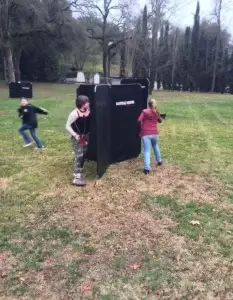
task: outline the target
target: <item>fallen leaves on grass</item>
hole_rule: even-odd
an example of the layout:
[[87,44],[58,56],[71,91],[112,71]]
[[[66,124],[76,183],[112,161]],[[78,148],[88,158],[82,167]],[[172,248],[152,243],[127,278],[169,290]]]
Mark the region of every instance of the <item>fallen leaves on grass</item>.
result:
[[[162,195],[171,195],[177,190],[177,186],[183,184],[183,188],[179,190],[179,195],[187,201],[194,199],[198,202],[214,202],[212,195],[213,189],[208,188],[213,184],[208,182],[203,185],[203,180],[184,175],[177,169],[167,165],[159,172],[152,173],[152,183],[139,174],[135,180],[135,169],[140,162],[135,161],[134,169],[127,163],[109,168],[109,172],[105,179],[90,182],[87,188],[81,191],[57,182],[52,194],[63,198],[64,202],[57,204],[48,222],[61,224],[70,228],[76,238],[78,250],[73,252],[72,247],[64,250],[64,261],[69,261],[70,257],[78,259],[89,256],[85,266],[86,277],[100,281],[104,278],[110,278],[115,271],[107,267],[116,255],[123,252],[125,265],[135,273],[142,268],[141,259],[143,262],[144,248],[151,250],[161,248],[170,250],[169,254],[172,259],[177,257],[178,266],[182,266],[184,257],[188,256],[189,252],[185,247],[185,242],[179,237],[171,236],[167,229],[174,225],[168,216],[162,219],[156,218],[150,213],[141,209],[141,198],[145,193],[153,196]],[[62,275],[53,267],[54,257],[47,257],[45,261],[46,265],[45,278],[38,278],[34,281],[39,285],[49,282],[49,285],[58,288],[56,284],[60,282]],[[89,296],[88,294],[94,293],[92,283],[87,282],[82,285],[78,291],[82,295]],[[83,244],[79,236],[83,236],[83,233],[88,234],[91,245],[95,245],[96,251],[90,255],[90,249]],[[46,290],[38,291],[43,300],[50,299]],[[191,224],[195,226],[200,226],[200,222],[193,220]],[[157,291],[158,295],[162,293],[161,289]],[[188,184],[192,182],[192,189]],[[150,293],[155,293],[150,288]],[[136,254],[132,259],[132,253]],[[58,265],[59,261],[56,255]]]
[[0,254],[0,261],[1,261],[5,258],[4,254]]
[[55,259],[53,257],[49,257],[46,259],[46,263],[51,263],[55,262]]
[[21,277],[20,276],[19,280],[22,284],[23,283],[26,281],[25,278]]
[[1,278],[6,278],[8,274],[7,273],[3,271],[1,274]]
[[196,226],[200,226],[201,225],[199,221],[192,220],[191,222],[190,220],[190,224]]
[[92,283],[87,282],[89,283],[84,283],[81,287],[81,294],[85,294],[84,293],[92,291],[93,285],[92,287]]
[[141,268],[142,264],[141,266],[141,263],[136,263],[131,265],[128,267],[134,270],[137,270]]
[[5,191],[8,187],[10,183],[11,180],[8,178],[0,178],[0,190]]
[[96,180],[94,184],[95,187],[98,187],[103,185],[102,181],[98,180]]

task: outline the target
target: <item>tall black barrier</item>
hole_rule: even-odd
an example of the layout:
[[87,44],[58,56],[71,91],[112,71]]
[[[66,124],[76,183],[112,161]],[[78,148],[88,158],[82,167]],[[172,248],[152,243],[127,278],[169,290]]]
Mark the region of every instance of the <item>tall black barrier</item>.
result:
[[112,150],[111,157],[111,163],[116,163],[124,161],[129,159],[136,158],[141,152],[141,143],[139,135],[139,125],[137,121],[139,115],[143,107],[141,99],[142,97],[142,90],[141,85],[137,84],[131,84],[133,85],[126,84],[128,85],[115,85],[111,86],[111,103],[112,101],[111,123],[112,141],[111,146]]
[[121,84],[133,84],[137,83],[142,85],[142,93],[143,105],[143,109],[146,109],[148,104],[149,88],[149,80],[146,78],[125,78],[121,79]]
[[32,83],[28,82],[10,82],[9,85],[9,98],[20,98],[24,97],[28,99],[29,99],[33,98],[32,85]]
[[104,174],[111,162],[111,103],[109,97],[110,90],[108,85],[99,85],[95,87],[95,101],[94,103],[96,115],[96,125],[97,157],[97,173],[100,178]]
[[142,100],[142,88],[140,84],[124,85],[116,85],[112,86],[104,85],[93,85],[81,84],[77,90],[77,96],[82,94],[90,97],[91,114],[90,137],[86,160],[97,161],[97,174],[101,177],[105,172],[109,165],[137,157],[141,151],[141,143],[139,135],[139,125],[137,121],[139,115],[143,107]]

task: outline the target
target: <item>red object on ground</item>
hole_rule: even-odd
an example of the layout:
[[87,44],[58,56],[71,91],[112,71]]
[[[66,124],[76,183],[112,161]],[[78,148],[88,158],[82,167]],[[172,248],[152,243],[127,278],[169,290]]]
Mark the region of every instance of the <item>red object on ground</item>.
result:
[[84,283],[84,284],[81,288],[81,292],[82,294],[86,292],[88,292],[92,290],[92,284],[90,283]]
[[46,260],[47,263],[51,263],[55,261],[56,260],[52,257],[48,257]]

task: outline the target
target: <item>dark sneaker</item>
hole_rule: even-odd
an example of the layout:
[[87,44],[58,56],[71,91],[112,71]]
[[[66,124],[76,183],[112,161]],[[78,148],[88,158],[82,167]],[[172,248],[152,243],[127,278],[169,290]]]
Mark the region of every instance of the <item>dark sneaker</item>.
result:
[[146,175],[148,175],[150,172],[150,170],[148,170],[144,169],[143,173]]
[[162,166],[163,162],[162,161],[158,163],[158,166]]

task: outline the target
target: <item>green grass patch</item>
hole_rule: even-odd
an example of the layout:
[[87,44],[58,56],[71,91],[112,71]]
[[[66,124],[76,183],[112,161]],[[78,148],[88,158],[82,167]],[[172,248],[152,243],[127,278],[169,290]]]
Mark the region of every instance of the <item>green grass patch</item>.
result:
[[17,232],[17,243],[14,242],[14,238],[11,242],[13,235],[8,237],[5,235],[0,242],[0,249],[12,252],[12,256],[16,256],[19,261],[20,267],[25,270],[36,269],[40,269],[42,264],[49,258],[54,258],[59,257],[59,253],[63,250],[65,246],[69,245],[75,251],[77,251],[87,255],[93,254],[95,252],[95,248],[91,245],[87,237],[83,236],[78,236],[74,234],[67,228],[58,227],[52,226],[53,227],[46,228],[32,232],[26,230],[24,231],[21,230]]
[[[160,211],[155,208],[161,207],[166,208],[166,215],[170,217],[176,224],[170,228],[171,232],[178,235],[186,236],[190,239],[196,241],[203,240],[206,246],[213,244],[217,246],[216,248],[224,256],[233,258],[233,250],[232,246],[233,238],[232,234],[233,226],[233,215],[231,212],[224,210],[220,210],[213,205],[207,204],[201,204],[194,202],[188,203],[186,204],[182,203],[175,198],[164,196],[155,197],[144,197],[142,201],[144,207],[153,212],[155,218],[160,218],[164,211]],[[158,215],[158,210],[161,214]]]
[[27,292],[29,288],[25,283],[21,283],[19,278],[14,271],[11,271],[8,280],[8,286],[11,293],[16,296],[22,296]]
[[178,278],[175,273],[171,265],[152,260],[153,261],[146,262],[148,263],[143,266],[144,270],[139,271],[137,275],[137,277],[140,283],[143,284],[144,288],[149,290],[150,293],[154,293],[160,289],[164,286],[168,286],[172,288],[177,284]]

